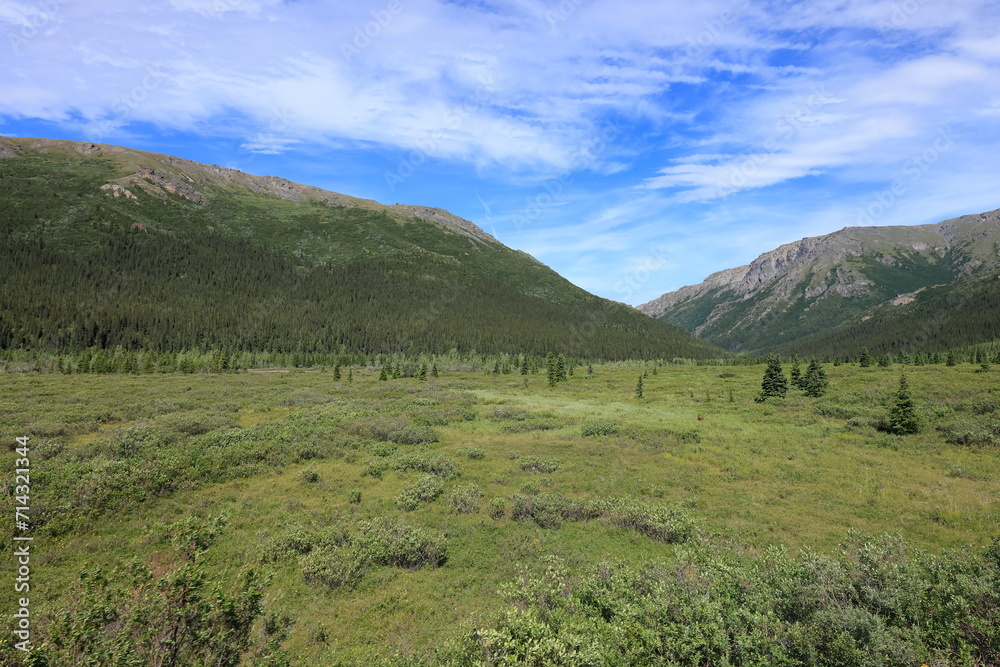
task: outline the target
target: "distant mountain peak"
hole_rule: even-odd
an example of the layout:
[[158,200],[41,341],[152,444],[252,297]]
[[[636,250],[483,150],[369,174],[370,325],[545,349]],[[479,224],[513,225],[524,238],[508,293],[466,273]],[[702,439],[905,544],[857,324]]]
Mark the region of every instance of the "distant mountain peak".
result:
[[934,224],[910,226],[849,227],[821,236],[804,238],[759,255],[751,264],[714,273],[700,284],[683,287],[637,307],[641,312],[680,325],[700,337],[733,350],[766,350],[827,329],[885,302],[914,303],[923,290],[1000,267],[1000,209],[980,214],[968,215]]

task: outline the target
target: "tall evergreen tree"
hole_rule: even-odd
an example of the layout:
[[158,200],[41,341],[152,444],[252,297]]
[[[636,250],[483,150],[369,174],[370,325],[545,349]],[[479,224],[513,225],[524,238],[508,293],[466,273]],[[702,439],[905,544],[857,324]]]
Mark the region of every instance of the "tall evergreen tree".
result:
[[643,374],[639,374],[638,380],[635,392],[636,398],[640,398],[640,399],[644,397],[643,390]]
[[797,359],[793,359],[789,375],[791,387],[800,388],[800,389],[804,388],[802,380],[802,374]]
[[872,363],[871,357],[867,347],[864,347],[860,354],[859,362],[859,366],[863,368],[870,367]]
[[339,363],[334,366],[333,377],[334,381],[340,381],[342,376],[340,364]]
[[905,373],[900,376],[899,387],[889,413],[887,430],[891,433],[902,435],[914,434],[920,431],[920,424],[914,403],[909,392]]
[[428,373],[428,366],[426,361],[422,363],[418,372],[418,379],[422,381],[427,381]]
[[520,366],[520,375],[528,375],[529,371],[529,368],[527,355],[522,355],[522,358]]
[[816,357],[812,358],[802,381],[802,386],[807,396],[817,398],[824,395],[829,384],[824,370]]
[[956,366],[957,362],[956,356],[954,351],[948,351],[946,359],[946,366],[951,367]]
[[382,364],[380,370],[379,381],[387,381],[388,375],[385,364]]
[[757,399],[759,403],[770,397],[778,397],[783,398],[787,395],[788,381],[782,369],[779,357],[773,355],[768,358],[768,364],[763,377],[761,392]]

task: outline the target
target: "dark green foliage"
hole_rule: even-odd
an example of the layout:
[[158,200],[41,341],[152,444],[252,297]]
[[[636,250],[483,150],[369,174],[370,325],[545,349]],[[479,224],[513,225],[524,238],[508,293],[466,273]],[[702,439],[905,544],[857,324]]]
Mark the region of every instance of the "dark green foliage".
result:
[[476,484],[470,484],[456,488],[450,496],[450,500],[453,512],[461,514],[479,513],[480,509],[479,502],[482,498],[482,491]]
[[383,364],[380,369],[379,378],[377,378],[381,381],[387,381],[388,379],[388,375],[386,370],[386,366]]
[[890,408],[886,430],[891,433],[899,435],[908,435],[918,433],[920,429],[920,421],[908,388],[906,374],[901,374],[899,383],[899,387],[895,395],[893,404]]
[[619,428],[617,424],[612,422],[596,421],[584,424],[581,428],[581,433],[583,437],[591,437],[613,435],[618,433]]
[[546,473],[551,473],[556,471],[560,465],[560,461],[554,458],[537,456],[523,456],[518,459],[521,469],[525,471],[532,471]]
[[[217,519],[204,524],[188,519],[170,527],[179,558],[177,564],[162,572],[155,573],[144,563],[134,561],[125,568],[108,573],[100,569],[81,571],[71,602],[59,612],[43,634],[34,633],[34,648],[28,661],[21,663],[15,651],[6,665],[154,665],[177,667],[188,665],[215,665],[219,667],[236,667],[261,656],[251,654],[254,624],[262,615],[263,582],[254,570],[244,571],[231,592],[210,583],[200,560],[214,540],[223,522]],[[288,664],[277,645],[286,637],[287,624],[277,629],[265,623],[264,636],[270,664]]]
[[825,394],[829,384],[826,374],[818,360],[814,357],[811,361],[802,380],[801,386],[807,396],[815,398],[819,398]]
[[638,378],[638,380],[635,391],[636,398],[643,398],[643,377],[641,374]]
[[791,386],[795,388],[802,389],[802,376],[798,361],[793,358],[789,375],[789,381]]
[[[492,353],[551,350],[596,358],[665,357],[701,358],[722,355],[721,351],[670,325],[586,293],[533,260],[488,239],[475,241],[431,222],[361,206],[341,207],[311,201],[297,203],[223,184],[197,185],[206,201],[199,205],[178,195],[156,196],[135,185],[136,200],[110,197],[100,186],[128,174],[104,157],[86,157],[72,149],[44,154],[29,153],[0,162],[0,349],[69,350],[122,348],[132,355],[100,359],[98,373],[120,363],[119,372],[136,372],[137,350],[174,351],[200,349],[294,353],[445,354],[449,351]],[[601,325],[580,333],[579,324],[596,318]]]
[[403,489],[396,501],[396,506],[405,511],[413,511],[422,504],[434,501],[443,493],[444,488],[441,479],[435,475],[424,475]]
[[995,664],[1000,660],[1000,588],[1000,543],[984,549],[947,552],[939,556],[907,550],[896,537],[873,538],[851,533],[847,544],[831,557],[807,550],[795,559],[776,547],[756,556],[719,547],[681,549],[672,565],[638,568],[622,563],[604,563],[576,576],[556,557],[547,557],[501,591],[509,606],[487,626],[468,632],[447,660],[448,664],[540,665],[613,667],[628,665],[810,665],[820,667],[866,667],[870,665]]
[[768,364],[763,377],[762,384],[762,388],[757,400],[762,401],[771,397],[783,398],[787,395],[788,381],[783,372],[779,357],[775,356],[768,357]]
[[946,366],[951,367],[956,366],[957,362],[956,356],[954,351],[948,351],[946,359]]
[[341,372],[341,368],[339,364],[334,366],[333,377],[334,381],[340,381],[342,376]]

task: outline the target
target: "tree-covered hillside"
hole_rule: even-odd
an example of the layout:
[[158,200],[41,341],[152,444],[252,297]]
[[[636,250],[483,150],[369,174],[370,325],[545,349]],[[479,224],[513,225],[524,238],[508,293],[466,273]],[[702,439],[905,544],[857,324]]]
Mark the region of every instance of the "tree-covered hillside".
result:
[[468,222],[434,209],[381,205],[282,181],[126,149],[52,141],[0,139],[0,348],[64,350],[117,347],[154,350],[209,349],[360,353],[549,352],[608,359],[718,356],[722,352],[671,325],[651,319],[626,306],[589,295],[524,253],[509,249]]

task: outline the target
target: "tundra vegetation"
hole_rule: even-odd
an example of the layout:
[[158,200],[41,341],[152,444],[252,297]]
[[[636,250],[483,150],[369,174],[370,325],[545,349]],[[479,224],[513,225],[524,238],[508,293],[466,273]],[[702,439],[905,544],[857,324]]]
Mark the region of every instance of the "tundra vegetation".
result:
[[[511,358],[367,360],[269,373],[209,373],[192,358],[190,372],[148,372],[100,373],[62,373],[52,359],[30,362],[11,357],[0,380],[4,516],[14,516],[15,435],[31,438],[32,653],[15,651],[9,632],[0,637],[0,663],[7,665],[630,665],[960,665],[1000,663],[1000,405],[994,373],[960,349],[954,363],[909,365],[903,382],[897,360],[860,367],[856,360],[810,364],[812,382],[780,392],[776,359],[762,395],[763,363],[702,364]],[[15,610],[16,594],[4,585],[0,597],[3,610]]]

